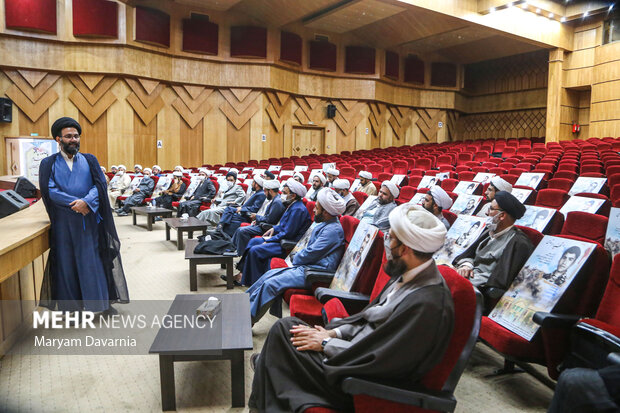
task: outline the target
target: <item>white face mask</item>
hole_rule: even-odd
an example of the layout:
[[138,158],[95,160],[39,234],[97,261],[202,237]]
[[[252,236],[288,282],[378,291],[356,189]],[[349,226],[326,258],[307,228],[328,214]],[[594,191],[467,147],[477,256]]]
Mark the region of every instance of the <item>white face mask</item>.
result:
[[286,202],[288,199],[288,195],[284,194],[282,194],[281,197],[282,202]]
[[121,176],[125,173],[124,172],[123,170],[119,170],[117,173],[117,175]]
[[499,222],[499,221],[495,219],[495,215],[494,217],[488,216],[486,222],[486,226],[491,232],[495,232],[496,229]]

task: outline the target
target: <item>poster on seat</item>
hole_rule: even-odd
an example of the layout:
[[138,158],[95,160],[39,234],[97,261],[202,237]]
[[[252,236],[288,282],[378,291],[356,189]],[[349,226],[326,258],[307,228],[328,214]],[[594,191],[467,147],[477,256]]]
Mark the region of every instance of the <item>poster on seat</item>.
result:
[[460,181],[457,185],[452,192],[459,194],[465,194],[470,195],[474,194],[474,193],[480,184],[476,182],[470,181]]
[[566,219],[568,212],[579,211],[595,214],[604,203],[606,201],[603,199],[591,198],[587,197],[577,196],[571,196],[567,202],[563,205],[560,211]]
[[533,317],[536,312],[551,312],[564,293],[595,248],[595,244],[551,236],[545,236],[541,241],[507,290],[491,312],[489,318],[527,340],[531,340],[540,326],[533,322]]
[[474,195],[460,194],[450,209],[450,211],[458,215],[472,215],[483,198],[482,196]]
[[518,219],[515,223],[517,225],[526,227],[534,229],[542,233],[545,229],[553,217],[556,212],[556,209],[537,206],[526,205],[526,211],[522,218]]
[[418,192],[419,193],[416,193],[408,203],[415,205],[422,205],[422,203],[424,199],[426,194]]
[[620,208],[611,208],[607,230],[605,238],[605,247],[609,252],[612,258],[617,254],[620,253]]
[[583,177],[578,177],[577,179],[569,191],[569,195],[574,195],[580,193],[599,193],[603,186],[607,180],[607,178]]
[[544,177],[545,175],[544,173],[524,172],[518,178],[514,185],[519,186],[526,186],[531,188],[536,189]]
[[480,172],[476,174],[476,175],[473,179],[474,182],[478,182],[482,184],[485,184],[490,182],[491,178],[492,178],[497,174],[491,173]]
[[429,175],[425,175],[421,180],[419,184],[418,183],[418,188],[429,188],[438,183],[438,178],[435,176]]
[[365,219],[371,222],[374,215],[374,211],[376,208],[373,209],[372,214],[369,213],[372,211],[368,211],[370,207],[378,196],[374,195],[372,196],[368,196],[364,202],[356,212],[354,217],[360,220]]
[[303,249],[308,245],[311,234],[314,229],[318,224],[313,222],[309,228],[299,240],[295,246],[288,255],[285,259],[286,264],[290,267],[293,265],[292,262],[293,259],[296,254]]
[[329,288],[344,291],[349,291],[353,285],[361,267],[365,261],[368,254],[379,231],[377,227],[366,222],[362,221],[359,224],[347,248],[332,280]]
[[525,202],[531,194],[532,190],[525,189],[519,188],[513,188],[511,192],[511,194],[517,198],[521,203],[525,203]]
[[466,215],[459,215],[448,231],[446,237],[444,244],[440,250],[435,253],[433,257],[437,265],[451,265],[453,260],[460,254],[466,250],[472,243],[476,241],[483,231],[486,226],[486,218]]

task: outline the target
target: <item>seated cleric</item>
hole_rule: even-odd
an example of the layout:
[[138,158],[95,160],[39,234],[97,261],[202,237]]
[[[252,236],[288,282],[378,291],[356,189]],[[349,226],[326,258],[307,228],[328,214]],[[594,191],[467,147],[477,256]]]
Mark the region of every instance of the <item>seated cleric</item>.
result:
[[455,258],[453,262],[459,274],[467,278],[477,287],[492,287],[504,290],[508,288],[533,251],[533,245],[529,238],[520,230],[514,226],[514,222],[523,216],[526,209],[513,195],[505,191],[498,191],[495,195],[488,212],[487,227],[476,242],[472,243],[464,252]]
[[334,319],[325,328],[309,326],[297,318],[289,317],[277,321],[269,332],[260,355],[254,354],[250,359],[255,371],[249,407],[262,412],[302,411],[307,408],[320,406],[345,411],[353,411],[353,398],[340,390],[339,381],[348,376],[362,376],[366,378],[397,380],[411,386],[420,381],[442,358],[448,346],[454,325],[454,307],[450,291],[438,270],[431,255],[443,246],[447,232],[444,224],[419,205],[402,204],[389,214],[391,229],[386,239],[386,262],[384,270],[392,277],[378,297],[359,313],[343,319]]

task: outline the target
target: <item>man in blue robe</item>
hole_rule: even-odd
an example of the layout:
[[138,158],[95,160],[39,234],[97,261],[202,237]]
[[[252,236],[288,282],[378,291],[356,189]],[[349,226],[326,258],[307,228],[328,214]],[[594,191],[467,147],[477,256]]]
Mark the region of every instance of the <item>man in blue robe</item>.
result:
[[268,204],[264,214],[251,214],[250,217],[254,219],[253,224],[249,226],[238,228],[233,235],[232,242],[235,245],[238,256],[243,256],[248,243],[253,238],[262,235],[268,230],[267,226],[274,226],[279,222],[286,209],[278,192],[280,185],[278,180],[264,180],[263,185]]
[[40,163],[39,182],[42,196],[51,222],[50,237],[50,252],[42,285],[40,305],[53,309],[57,308],[64,311],[116,311],[109,305],[117,301],[128,302],[129,298],[120,256],[120,242],[115,228],[110,205],[107,198],[107,190],[105,180],[96,157],[90,154],[79,154],[81,126],[74,119],[63,117],[54,122],[51,129],[52,135],[60,145],[61,151],[46,158]]
[[227,207],[222,214],[219,224],[225,233],[232,237],[235,231],[240,227],[242,222],[251,222],[250,214],[256,213],[262,205],[266,198],[266,194],[263,190],[263,179],[259,176],[254,176],[252,184],[253,193],[241,207]]
[[309,227],[311,223],[310,215],[302,200],[307,190],[304,185],[289,177],[283,189],[283,203],[289,205],[279,224],[264,233],[261,238],[254,238],[250,240],[244,254],[237,267],[242,272],[235,277],[244,285],[250,286],[260,278],[264,273],[268,271],[271,258],[283,256],[284,251],[279,242],[284,239],[296,242],[300,239]]
[[296,254],[292,260],[293,267],[269,270],[263,275],[246,291],[250,296],[250,304],[252,324],[256,323],[265,313],[270,306],[273,315],[281,317],[281,304],[280,297],[288,288],[303,288],[305,284],[305,268],[312,268],[330,271],[335,271],[341,260],[344,248],[344,232],[338,217],[345,211],[346,205],[343,199],[331,188],[326,188],[319,192],[317,202],[315,206],[315,216],[314,220],[318,225],[313,229],[307,246]]

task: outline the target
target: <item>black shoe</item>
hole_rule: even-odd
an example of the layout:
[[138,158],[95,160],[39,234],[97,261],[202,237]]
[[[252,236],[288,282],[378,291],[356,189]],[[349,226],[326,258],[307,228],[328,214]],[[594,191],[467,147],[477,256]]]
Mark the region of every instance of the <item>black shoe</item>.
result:
[[117,216],[127,216],[130,215],[126,212],[122,210],[118,212],[117,211]]
[[[237,281],[234,278],[233,281],[233,285],[239,287],[243,285]],[[226,275],[222,274],[221,273],[220,277],[223,281],[227,282],[227,278]]]
[[250,357],[250,365],[253,372],[255,372],[256,368],[256,364],[257,364],[260,353],[253,353]]
[[109,316],[116,315],[118,314],[118,310],[117,310],[113,307],[110,304],[110,307],[106,310],[102,312],[102,315],[107,317]]

